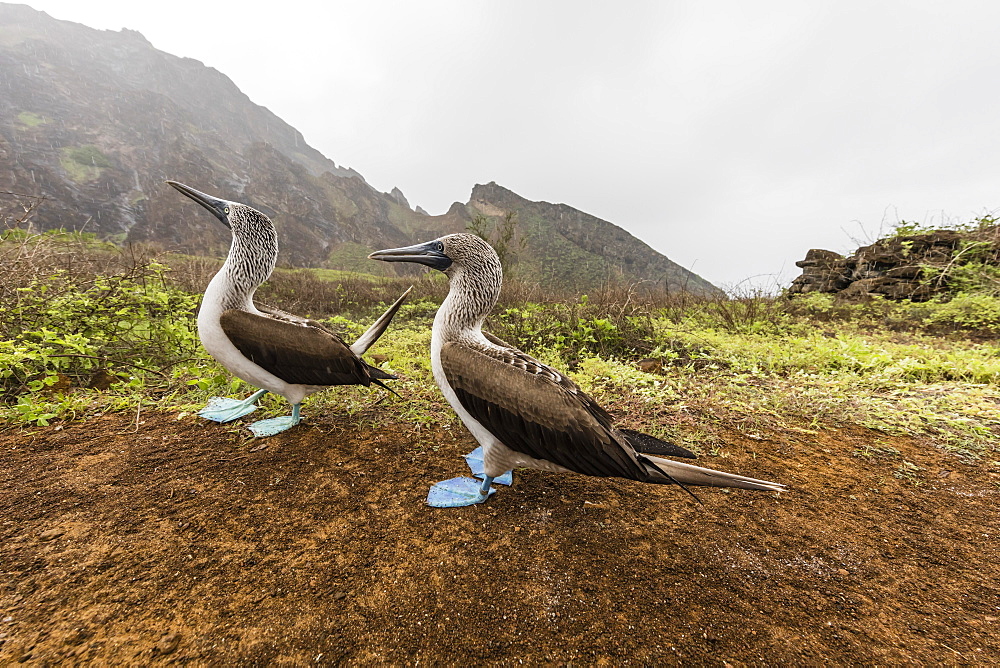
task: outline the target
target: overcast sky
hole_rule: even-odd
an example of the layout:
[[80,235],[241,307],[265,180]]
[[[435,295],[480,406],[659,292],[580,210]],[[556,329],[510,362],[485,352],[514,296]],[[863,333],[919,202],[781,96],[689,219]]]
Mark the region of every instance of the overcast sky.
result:
[[251,99],[276,113],[337,164],[355,168],[380,191],[399,186],[411,203],[439,215],[455,201],[466,202],[473,184],[495,181],[529,199],[564,203],[613,222],[717,285],[730,288],[749,278],[785,285],[799,273],[794,264],[812,246],[848,252],[901,219],[921,222],[964,221],[1000,207],[1000,2],[565,2],[372,2],[171,2],[31,0],[27,4],[60,18],[103,29],[134,28],[162,51],[199,60],[229,76]]

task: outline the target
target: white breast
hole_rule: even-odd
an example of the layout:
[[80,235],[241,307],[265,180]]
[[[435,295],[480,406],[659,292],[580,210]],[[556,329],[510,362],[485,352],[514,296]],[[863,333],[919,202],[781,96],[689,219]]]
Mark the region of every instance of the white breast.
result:
[[[198,331],[201,342],[210,355],[236,376],[250,384],[282,396],[293,404],[301,402],[304,397],[320,388],[287,383],[246,358],[232,343],[223,330],[220,323],[222,298],[226,288],[226,280],[221,270],[212,280],[206,290],[198,317]],[[261,314],[250,302],[248,310],[256,314]]]

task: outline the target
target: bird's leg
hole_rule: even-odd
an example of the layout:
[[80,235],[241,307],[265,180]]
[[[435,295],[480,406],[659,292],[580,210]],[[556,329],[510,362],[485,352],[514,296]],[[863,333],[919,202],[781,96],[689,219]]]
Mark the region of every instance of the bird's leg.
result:
[[213,397],[209,402],[206,407],[199,411],[199,416],[218,422],[223,423],[235,420],[256,410],[256,401],[268,391],[264,389],[260,389],[245,400],[240,400],[221,397]]
[[488,475],[484,477],[483,483],[479,491],[480,495],[483,497],[488,497],[491,490],[491,484],[494,480],[494,478]]
[[300,423],[300,403],[293,404],[292,415],[267,419],[255,422],[248,426],[256,437],[263,437],[273,435],[286,430]]
[[[485,475],[484,450],[481,445],[464,457],[474,477],[482,479]],[[508,471],[492,480],[498,484],[502,484],[508,486],[512,485],[512,471]]]

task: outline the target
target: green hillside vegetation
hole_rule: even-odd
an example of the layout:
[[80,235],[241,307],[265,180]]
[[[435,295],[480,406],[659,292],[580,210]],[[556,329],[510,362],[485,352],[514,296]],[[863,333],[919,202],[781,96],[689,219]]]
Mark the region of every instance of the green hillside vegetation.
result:
[[[587,295],[555,294],[534,284],[509,280],[488,329],[564,371],[628,425],[705,450],[725,449],[715,431],[735,427],[757,439],[774,430],[810,431],[855,424],[887,434],[909,434],[966,459],[999,466],[996,447],[1000,405],[1000,299],[988,293],[967,293],[919,304],[875,300],[852,305],[818,293],[795,299],[754,294],[718,299],[610,288]],[[30,430],[64,420],[79,420],[108,411],[166,410],[181,413],[197,411],[212,395],[242,395],[253,391],[206,356],[196,337],[195,315],[201,291],[221,261],[181,256],[150,257],[137,250],[125,252],[76,234],[8,234],[0,246],[0,419],[9,427]],[[351,340],[411,283],[417,287],[386,335],[368,357],[401,376],[392,386],[403,398],[358,388],[334,388],[307,399],[307,412],[330,412],[344,419],[369,420],[374,401],[393,418],[425,424],[458,423],[432,382],[429,360],[430,327],[434,312],[448,289],[443,277],[429,273],[411,280],[301,270],[280,270],[258,293],[260,301],[324,320]],[[269,396],[264,405],[276,414],[285,409],[280,399]]]
[[81,182],[93,180],[99,177],[102,169],[112,167],[109,159],[96,147],[91,145],[72,147],[63,147],[60,164],[74,181]]
[[580,248],[567,241],[564,237],[549,230],[542,220],[528,216],[524,222],[535,251],[518,270],[526,276],[539,276],[542,280],[567,285],[592,285],[608,281],[611,270],[603,259]]
[[[362,274],[386,276],[391,275],[391,269],[386,267],[372,267],[373,262],[367,259],[368,255],[376,249],[352,242],[345,242],[333,246],[329,254],[326,264],[333,268],[325,271],[334,272],[345,272],[349,274]],[[325,274],[330,277],[335,274]]]
[[36,127],[44,124],[47,122],[45,118],[38,114],[28,111],[23,111],[18,114],[17,118],[20,123],[28,127]]

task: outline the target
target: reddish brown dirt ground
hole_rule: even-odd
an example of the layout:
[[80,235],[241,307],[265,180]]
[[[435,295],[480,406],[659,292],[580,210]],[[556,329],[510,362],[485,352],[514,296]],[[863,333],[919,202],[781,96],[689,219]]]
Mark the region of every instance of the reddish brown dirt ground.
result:
[[[674,487],[524,471],[483,506],[440,511],[423,504],[430,482],[465,472],[460,455],[474,445],[465,430],[418,430],[386,423],[374,430],[337,426],[332,415],[264,441],[249,440],[236,428],[168,414],[143,414],[137,427],[132,416],[110,415],[29,434],[0,433],[0,611],[0,664],[30,663],[274,665],[391,664],[759,665],[764,664],[996,664],[1000,659],[1000,474],[914,442],[859,430],[808,434],[791,432],[756,441],[732,432],[726,457],[702,457],[703,464],[790,484],[787,494],[701,490],[702,507]],[[921,469],[914,480],[893,477],[900,460],[857,457],[857,448],[888,442]]]

